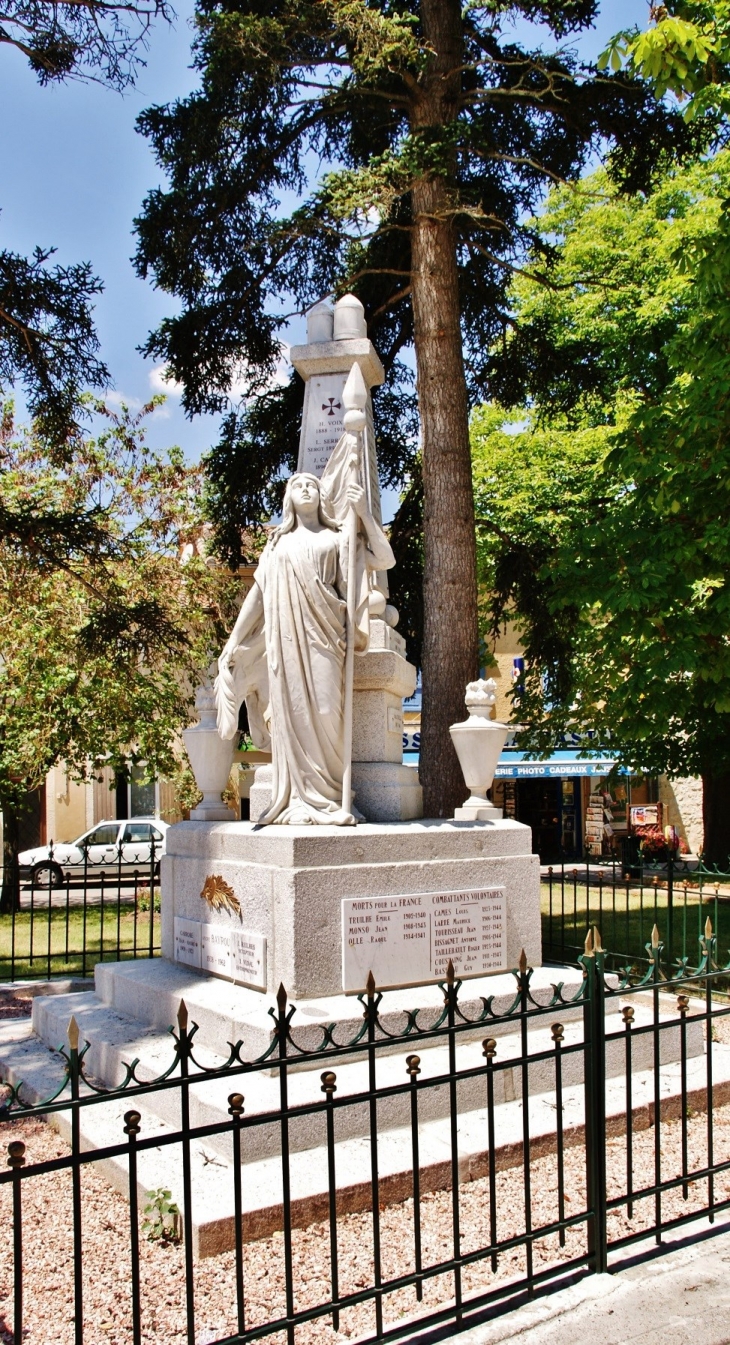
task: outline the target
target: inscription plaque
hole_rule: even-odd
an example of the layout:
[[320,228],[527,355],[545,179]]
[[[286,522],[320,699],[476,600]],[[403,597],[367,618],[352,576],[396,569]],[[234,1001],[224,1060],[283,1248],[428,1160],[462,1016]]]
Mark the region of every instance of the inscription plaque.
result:
[[200,922],[175,916],[174,923],[175,961],[259,990],[267,990],[266,938],[254,932],[206,922]]
[[332,452],[343,432],[343,415],[342,394],[347,375],[345,372],[312,376],[307,385],[307,402],[300,470],[310,472],[320,477]]
[[201,967],[206,972],[230,978],[231,974],[231,930],[226,927],[203,922],[202,929],[201,948],[202,952]]
[[342,901],[343,986],[345,992],[362,991],[371,969],[378,989],[426,983],[444,979],[450,959],[458,977],[471,976],[502,970],[506,968],[506,900],[503,886],[463,891],[410,894],[378,898],[349,898]]
[[236,980],[257,989],[266,990],[267,986],[266,953],[266,939],[258,934],[234,929],[231,933],[231,975]]
[[[344,407],[342,401],[342,394],[347,375],[344,371],[312,376],[306,384],[304,410],[297,470],[310,472],[320,478],[333,451],[343,432]],[[369,482],[363,481],[368,493],[370,508],[377,521],[381,522],[381,504],[372,405],[369,397],[366,412],[367,459],[369,466]]]
[[197,968],[201,968],[201,927],[199,922],[175,916],[174,924],[175,961]]

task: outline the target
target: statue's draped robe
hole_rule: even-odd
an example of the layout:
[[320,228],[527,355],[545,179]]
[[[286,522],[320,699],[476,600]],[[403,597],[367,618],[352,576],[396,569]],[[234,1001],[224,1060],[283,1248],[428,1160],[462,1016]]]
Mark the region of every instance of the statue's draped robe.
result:
[[[313,531],[301,525],[266,545],[254,578],[262,596],[263,616],[239,643],[222,654],[216,686],[219,731],[224,738],[236,737],[240,704],[245,698],[252,739],[257,747],[272,752],[272,801],[259,823],[287,822],[303,810],[312,822],[343,825],[353,822],[352,814],[341,806],[344,768],[344,675],[346,644],[347,486],[352,477],[355,440],[345,432],[334,449],[320,483],[339,526]],[[356,653],[368,649],[370,575],[379,565],[358,527],[355,564],[354,641]]]
[[[266,546],[254,576],[263,599],[263,619],[222,662],[217,685],[219,720],[226,736],[234,736],[240,702],[246,699],[252,736],[257,746],[272,752],[272,801],[259,823],[288,822],[293,814],[303,809],[312,822],[342,825],[354,820],[342,806],[342,784],[344,768],[344,672],[346,641],[346,605],[347,543],[344,531],[323,528],[316,532],[298,526]],[[367,608],[369,553],[359,538],[357,574],[356,648],[367,648]]]
[[342,823],[351,819],[342,809],[343,747],[343,688],[345,649],[346,611],[343,563],[345,548],[343,534],[326,528],[314,533],[300,526],[265,549],[254,578],[263,595],[269,685],[270,727],[272,747],[272,802],[259,822],[288,822],[290,811],[302,806],[313,822]]

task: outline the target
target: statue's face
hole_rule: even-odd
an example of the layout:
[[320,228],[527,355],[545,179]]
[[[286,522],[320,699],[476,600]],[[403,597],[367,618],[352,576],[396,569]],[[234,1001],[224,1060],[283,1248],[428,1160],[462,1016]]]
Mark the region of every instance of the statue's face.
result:
[[290,495],[293,507],[297,516],[309,517],[317,515],[319,507],[319,489],[313,481],[307,478],[299,478],[293,482],[290,491]]

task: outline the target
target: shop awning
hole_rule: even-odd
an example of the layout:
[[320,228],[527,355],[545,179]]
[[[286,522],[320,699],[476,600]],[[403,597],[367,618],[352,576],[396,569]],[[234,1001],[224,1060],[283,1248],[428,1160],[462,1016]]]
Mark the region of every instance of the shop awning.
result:
[[[579,758],[574,751],[564,750],[556,750],[551,757],[545,760],[529,759],[525,752],[514,750],[505,750],[500,757],[495,773],[495,779],[520,778],[546,778],[599,777],[606,776],[616,765],[615,759],[608,755],[595,757],[591,759]],[[620,768],[622,774],[628,773],[625,768]]]

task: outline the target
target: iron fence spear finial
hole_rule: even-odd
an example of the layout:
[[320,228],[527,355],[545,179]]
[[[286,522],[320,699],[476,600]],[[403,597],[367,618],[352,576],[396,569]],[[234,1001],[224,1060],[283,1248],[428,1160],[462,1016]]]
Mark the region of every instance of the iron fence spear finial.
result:
[[370,970],[366,982],[366,992],[369,998],[375,997],[376,983],[372,970]]
[[708,940],[712,937],[713,929],[711,920],[709,915],[706,920],[705,927],[705,936]]
[[589,957],[593,955],[594,950],[593,943],[593,936],[592,929],[589,929],[586,935],[584,946],[584,954]]
[[281,982],[276,995],[277,1005],[280,1013],[285,1014],[288,996],[285,988]]
[[593,946],[596,953],[602,952],[603,950],[601,935],[600,930],[595,925],[593,928]]
[[522,947],[518,963],[519,972],[524,975],[527,969],[527,958],[526,953],[524,948]]
[[181,998],[178,1010],[177,1017],[178,1026],[180,1031],[183,1032],[187,1030],[188,1020],[188,1013],[185,1001]]
[[651,946],[655,949],[659,947],[660,941],[660,935],[658,927],[656,923],[655,923],[652,930],[651,939]]
[[76,1019],[72,1016],[69,1023],[67,1031],[67,1037],[70,1049],[77,1052],[79,1043],[79,1028]]

